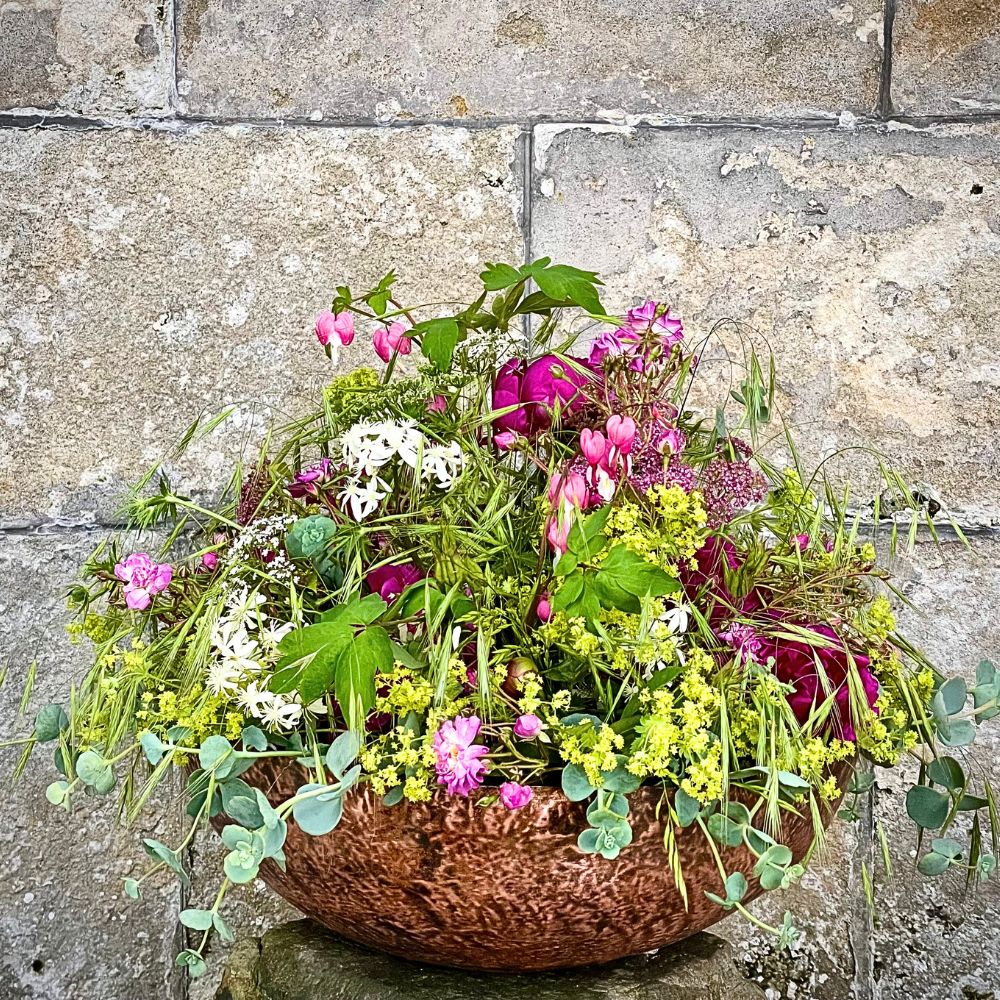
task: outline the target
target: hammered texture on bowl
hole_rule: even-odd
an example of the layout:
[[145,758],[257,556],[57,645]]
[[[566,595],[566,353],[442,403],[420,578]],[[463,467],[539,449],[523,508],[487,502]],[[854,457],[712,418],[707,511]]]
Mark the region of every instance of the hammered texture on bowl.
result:
[[[285,873],[269,860],[260,867],[266,884],[305,914],[352,941],[420,962],[477,970],[535,970],[596,964],[670,945],[708,927],[726,914],[705,896],[705,890],[726,895],[709,846],[697,826],[677,830],[677,842],[688,893],[687,911],[674,883],[663,842],[663,827],[655,812],[662,791],[646,786],[629,796],[634,842],[613,861],[579,851],[575,839],[586,826],[585,804],[569,802],[558,789],[539,787],[527,807],[511,812],[501,806],[477,807],[475,799],[449,798],[439,792],[430,804],[402,804],[387,809],[364,786],[345,797],[343,818],[335,830],[322,837],[307,836],[289,819]],[[291,797],[306,778],[301,766],[277,758],[259,762],[242,777],[264,791],[275,805]],[[781,835],[798,861],[809,847],[813,828],[807,814],[786,814]],[[728,872],[742,871],[749,879],[748,901],[761,892],[752,874],[754,856],[744,847],[721,851]],[[842,766],[836,774],[842,790],[849,780],[851,766]],[[838,801],[825,806],[827,823],[834,814]]]

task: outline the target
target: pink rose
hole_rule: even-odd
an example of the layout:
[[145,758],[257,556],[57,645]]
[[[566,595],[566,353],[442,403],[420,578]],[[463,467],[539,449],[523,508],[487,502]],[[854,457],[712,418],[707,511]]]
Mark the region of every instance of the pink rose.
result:
[[536,738],[542,731],[544,727],[542,720],[535,714],[528,713],[519,716],[515,723],[513,728],[514,734],[521,739],[530,740]]
[[436,769],[438,783],[445,785],[449,795],[458,795],[465,797],[482,784],[486,774],[486,762],[481,759],[488,754],[488,747],[474,744],[481,726],[481,720],[475,716],[465,717],[459,716],[442,724],[435,735],[433,744],[437,760]]
[[156,564],[147,553],[141,552],[130,555],[123,561],[116,564],[114,568],[115,576],[125,583],[124,591],[127,606],[134,610],[146,610],[150,605],[153,597],[167,588],[172,578],[173,568],[168,564]]
[[516,810],[528,804],[533,799],[533,789],[529,786],[523,785],[513,782],[505,782],[500,787],[500,802],[509,810]]

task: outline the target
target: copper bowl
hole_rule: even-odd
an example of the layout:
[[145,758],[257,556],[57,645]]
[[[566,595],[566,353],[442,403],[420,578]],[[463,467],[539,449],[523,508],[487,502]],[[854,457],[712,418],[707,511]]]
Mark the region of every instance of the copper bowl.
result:
[[[662,791],[646,786],[629,796],[634,842],[613,861],[579,851],[575,839],[587,825],[584,804],[570,803],[557,788],[538,787],[529,805],[513,812],[500,807],[481,808],[471,799],[449,798],[439,793],[431,804],[384,807],[366,786],[347,794],[341,823],[332,833],[319,837],[308,836],[289,820],[285,873],[269,860],[260,867],[263,881],[303,913],[350,940],[414,961],[474,970],[540,970],[602,963],[673,944],[717,922],[726,913],[705,897],[705,890],[724,896],[719,873],[704,835],[696,826],[677,830],[677,843],[690,901],[687,911],[673,881],[663,842],[663,828],[655,813]],[[299,765],[272,758],[258,763],[242,777],[265,792],[274,805],[291,797],[305,776]],[[798,861],[808,849],[813,833],[807,809],[805,815],[787,814],[781,835]],[[720,851],[728,872],[742,871],[750,879],[746,902],[762,892],[751,875],[754,859],[746,847]],[[853,768],[843,764],[836,773],[842,794]],[[840,799],[826,807],[825,823],[833,816]]]

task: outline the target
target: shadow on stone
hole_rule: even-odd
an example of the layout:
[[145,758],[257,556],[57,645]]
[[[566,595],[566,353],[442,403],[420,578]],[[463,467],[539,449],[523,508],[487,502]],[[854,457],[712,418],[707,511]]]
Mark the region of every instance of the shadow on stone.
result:
[[216,1000],[436,1000],[445,996],[452,1000],[724,1000],[763,1000],[764,994],[738,972],[726,941],[704,932],[666,950],[597,967],[526,975],[465,972],[415,964],[365,949],[339,938],[309,920],[302,920],[276,927],[261,938],[241,941],[232,950]]

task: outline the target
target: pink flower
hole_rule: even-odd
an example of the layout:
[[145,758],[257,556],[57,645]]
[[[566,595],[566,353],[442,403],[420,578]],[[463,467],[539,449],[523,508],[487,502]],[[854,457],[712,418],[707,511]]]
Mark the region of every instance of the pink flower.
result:
[[747,662],[760,663],[761,659],[762,641],[755,629],[749,624],[737,622],[732,622],[726,630],[719,633],[719,637],[733,647],[737,655],[737,663],[741,666]]
[[793,686],[793,691],[788,696],[789,704],[799,722],[805,722],[813,710],[832,696],[834,702],[829,718],[834,729],[843,740],[854,741],[856,737],[851,710],[851,698],[848,676],[852,660],[868,706],[874,711],[879,692],[879,683],[869,669],[869,657],[849,651],[833,630],[827,625],[816,624],[805,626],[829,645],[820,646],[781,637],[768,638],[762,650],[762,659],[773,658],[775,675],[783,682]]
[[349,346],[354,338],[355,334],[353,314],[347,311],[336,314],[326,311],[317,316],[315,325],[316,337],[323,346],[327,346],[333,337],[337,337],[343,346]]
[[548,622],[552,614],[551,606],[548,594],[544,592],[541,596],[536,607],[536,612],[538,619],[542,622]]
[[373,345],[377,354],[383,362],[388,363],[394,354],[407,355],[411,353],[412,345],[411,339],[405,336],[408,328],[402,323],[397,321],[390,324],[388,328],[380,327],[373,336]]
[[513,728],[514,734],[521,739],[530,740],[536,738],[542,731],[544,727],[542,721],[537,715],[529,713],[519,716],[515,723]]
[[528,804],[533,799],[533,789],[529,786],[523,785],[513,782],[505,782],[500,787],[500,802],[509,810],[516,810]]
[[804,533],[793,536],[793,542],[800,552],[804,552],[808,548],[810,537],[808,533]]
[[655,445],[656,449],[662,454],[677,455],[682,452],[686,444],[686,436],[678,429],[674,427],[670,427],[665,430],[656,438]]
[[586,509],[589,499],[589,491],[584,477],[575,471],[564,476],[558,473],[554,474],[549,484],[549,498],[554,507]]
[[596,467],[604,461],[607,453],[607,442],[603,434],[599,431],[594,431],[585,427],[580,433],[580,443],[581,451],[589,464]]
[[494,435],[494,443],[498,450],[504,451],[510,448],[516,442],[518,435],[512,431],[503,431]]
[[568,538],[569,532],[572,526],[572,518],[566,518],[558,519],[552,518],[548,526],[547,538],[553,550],[560,555],[568,550]]
[[288,487],[288,491],[291,496],[298,498],[309,496],[317,496],[319,492],[319,484],[330,478],[333,470],[333,462],[328,458],[324,457],[319,461],[297,472],[294,476],[293,483]]
[[442,395],[437,393],[427,405],[427,412],[441,414],[447,411],[447,399]]
[[649,331],[658,335],[665,351],[683,339],[683,324],[679,317],[672,316],[668,307],[661,307],[660,303],[650,300],[640,306],[629,310],[626,317],[626,326],[638,335]]
[[133,554],[114,566],[115,576],[125,583],[124,591],[127,606],[134,610],[146,610],[150,605],[153,597],[167,588],[172,578],[173,570],[169,564],[156,564],[147,553],[142,552]]
[[606,424],[608,438],[617,454],[624,456],[630,453],[635,440],[637,428],[634,420],[630,417],[615,414],[609,417]]
[[452,721],[444,721],[435,735],[433,744],[437,760],[436,767],[438,783],[446,786],[448,794],[466,797],[483,782],[486,772],[486,763],[482,758],[488,754],[488,747],[474,744],[481,726],[481,720],[475,716],[466,717],[458,716]]
[[218,555],[214,552],[205,552],[201,559],[201,565],[204,570],[210,572],[214,570],[218,563]]
[[425,577],[425,573],[418,567],[410,562],[400,564],[386,564],[369,571],[365,577],[365,581],[372,591],[379,594],[387,603],[391,603],[402,594],[407,587]]
[[550,427],[553,411],[574,412],[586,401],[581,389],[589,382],[589,377],[555,355],[546,355],[526,365],[522,360],[513,358],[504,363],[496,375],[493,386],[492,405],[494,410],[518,407],[494,420],[494,427],[501,432],[515,432],[527,436]]

